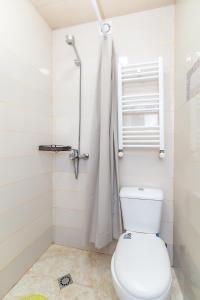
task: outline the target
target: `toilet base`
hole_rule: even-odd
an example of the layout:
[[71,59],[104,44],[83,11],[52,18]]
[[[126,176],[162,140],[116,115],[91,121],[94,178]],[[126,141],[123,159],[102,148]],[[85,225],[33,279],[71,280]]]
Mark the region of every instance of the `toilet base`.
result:
[[[134,297],[134,296],[129,294],[120,284],[116,276],[114,269],[114,253],[112,258],[111,265],[111,270],[113,283],[116,293],[118,296],[120,300],[143,300],[143,299]],[[171,300],[171,287],[165,294],[158,298],[149,298],[148,300]],[[148,299],[145,299],[146,300]]]

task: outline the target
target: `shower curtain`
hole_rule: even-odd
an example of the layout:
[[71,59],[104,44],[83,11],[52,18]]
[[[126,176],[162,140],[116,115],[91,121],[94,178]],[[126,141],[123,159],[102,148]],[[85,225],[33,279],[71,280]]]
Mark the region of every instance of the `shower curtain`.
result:
[[91,160],[93,160],[91,172],[90,173],[91,177],[90,184],[93,185],[91,192],[91,198],[92,206],[90,230],[90,242],[94,243],[94,246],[98,249],[102,248],[109,244],[114,239],[118,238],[122,231],[121,214],[119,198],[119,185],[118,162],[118,145],[117,122],[117,93],[116,60],[111,36],[106,39],[102,40],[97,82],[95,107],[96,111],[93,127],[93,132]]

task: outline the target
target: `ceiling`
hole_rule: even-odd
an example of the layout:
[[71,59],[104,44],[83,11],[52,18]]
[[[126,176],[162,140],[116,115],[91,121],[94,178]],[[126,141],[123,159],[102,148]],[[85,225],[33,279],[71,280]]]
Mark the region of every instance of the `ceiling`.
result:
[[[74,25],[88,22],[95,21],[96,17],[94,13],[93,8],[91,4],[91,0],[31,0],[43,18],[45,19],[52,29],[55,29]],[[156,8],[167,5],[174,4],[176,0],[98,0],[98,2],[103,18],[108,18],[128,14],[145,10]]]

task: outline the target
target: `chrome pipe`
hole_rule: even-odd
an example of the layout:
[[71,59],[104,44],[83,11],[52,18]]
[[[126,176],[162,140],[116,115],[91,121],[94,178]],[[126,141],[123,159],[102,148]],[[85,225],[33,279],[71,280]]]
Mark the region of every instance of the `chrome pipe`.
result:
[[66,38],[66,43],[71,46],[72,46],[75,52],[76,58],[74,61],[76,66],[80,67],[79,68],[79,117],[78,136],[78,149],[72,149],[72,152],[69,157],[73,162],[74,168],[75,178],[78,179],[79,171],[79,167],[80,159],[88,160],[89,156],[88,154],[80,154],[81,152],[81,133],[82,113],[82,66],[80,57],[77,49],[75,45],[75,39],[73,35],[67,35]]

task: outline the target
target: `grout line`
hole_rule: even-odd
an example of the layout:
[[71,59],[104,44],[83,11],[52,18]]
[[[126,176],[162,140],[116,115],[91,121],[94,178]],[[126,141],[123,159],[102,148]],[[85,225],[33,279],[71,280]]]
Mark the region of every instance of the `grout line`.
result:
[[[48,112],[42,111],[38,111],[38,109],[34,109],[34,110],[29,108],[26,104],[22,103],[18,103],[13,101],[6,100],[4,101],[0,101],[0,105],[1,104],[8,106],[12,106],[12,110],[14,105],[15,108],[13,109],[21,113],[26,112],[26,114],[29,113],[29,115],[38,115],[45,118],[53,118],[53,114],[47,111]],[[21,109],[20,110],[19,105],[22,105],[23,107],[23,109]]]
[[[18,256],[22,254],[24,250],[31,246],[33,244],[42,236],[43,236],[45,232],[46,232],[51,228],[53,227],[51,226],[50,226],[42,233],[43,234],[38,236],[40,237],[36,237],[38,238],[34,240],[24,248],[13,258],[2,268],[1,267],[0,272],[8,267],[8,265],[10,265]],[[32,222],[31,223],[31,224],[36,223],[34,222],[38,220],[42,217],[41,216],[39,217]],[[49,212],[48,214],[50,215]],[[17,230],[16,232],[18,232]]]
[[45,172],[40,172],[36,173],[33,175],[32,176],[23,178],[19,180],[12,181],[8,183],[4,184],[0,184],[0,190],[3,186],[4,187],[14,184],[22,182],[28,180],[30,180],[41,175],[51,175],[52,177],[52,171],[49,171]]
[[34,151],[30,154],[18,155],[14,155],[4,156],[0,156],[0,160],[3,159],[15,159],[30,158],[36,158],[40,155],[38,154],[42,154],[38,151],[40,150],[36,150]]
[[27,206],[25,205],[30,203],[29,202],[36,200],[38,198],[44,197],[42,196],[45,195],[53,195],[51,194],[52,190],[49,190],[45,192],[45,194],[43,193],[36,196],[32,198],[30,198],[27,202],[27,200],[19,204],[20,205],[13,206],[0,213],[0,217],[5,214],[9,213],[11,211],[23,206]]
[[[43,212],[38,216],[33,220],[31,222],[25,224],[19,228],[15,231],[7,235],[5,239],[3,239],[0,243],[0,247],[1,249],[1,245],[5,243],[8,240],[14,235],[17,233],[18,233],[23,230],[23,229],[27,227],[27,224],[29,225],[33,223],[37,220],[41,218],[47,211],[51,211],[52,213],[51,206],[50,204],[48,210],[47,209],[46,211],[47,207],[45,207]],[[46,203],[47,205],[47,201],[46,199]]]

